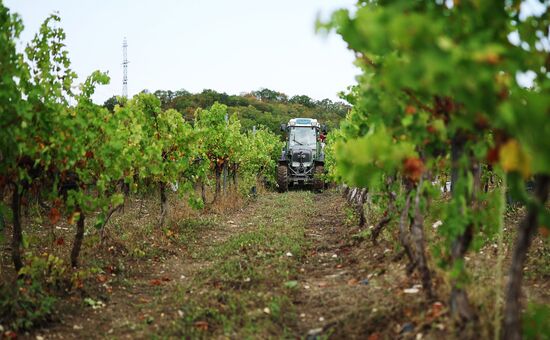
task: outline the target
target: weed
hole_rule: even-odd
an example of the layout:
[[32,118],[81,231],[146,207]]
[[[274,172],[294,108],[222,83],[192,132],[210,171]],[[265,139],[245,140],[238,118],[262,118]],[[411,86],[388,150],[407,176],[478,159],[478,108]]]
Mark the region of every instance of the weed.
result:
[[525,339],[550,339],[550,325],[547,320],[550,320],[550,306],[546,305],[537,304],[529,303],[526,311],[523,316],[523,327],[524,335]]
[[345,209],[345,219],[344,223],[348,226],[355,226],[357,222],[358,218],[357,214],[355,210],[348,206],[347,206],[343,209]]
[[72,272],[62,259],[50,254],[44,254],[40,256],[30,256],[30,262],[19,271],[19,276],[14,285],[6,283],[0,284],[0,316],[2,320],[7,320],[7,326],[15,330],[28,329],[43,324],[51,320],[59,296],[75,288],[82,288],[83,282],[88,276],[86,272],[82,271]]

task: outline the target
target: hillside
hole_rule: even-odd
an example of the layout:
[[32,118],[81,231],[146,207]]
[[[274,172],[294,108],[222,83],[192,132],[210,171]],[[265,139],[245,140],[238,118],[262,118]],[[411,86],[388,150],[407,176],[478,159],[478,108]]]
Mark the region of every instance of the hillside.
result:
[[[196,109],[201,108],[206,109],[210,107],[216,102],[227,105],[229,114],[236,113],[241,123],[242,131],[251,130],[253,126],[264,126],[275,133],[280,133],[279,126],[292,118],[301,117],[318,119],[330,128],[338,128],[339,121],[344,118],[351,106],[341,101],[336,102],[329,99],[316,100],[304,95],[299,95],[290,97],[283,93],[267,89],[263,89],[239,95],[230,95],[205,88],[201,93],[194,94],[184,90],[175,91],[167,90],[157,90],[153,94],[160,99],[163,110],[174,109],[181,113],[187,121],[193,121]],[[114,95],[104,103],[104,107],[112,110],[118,99]]]

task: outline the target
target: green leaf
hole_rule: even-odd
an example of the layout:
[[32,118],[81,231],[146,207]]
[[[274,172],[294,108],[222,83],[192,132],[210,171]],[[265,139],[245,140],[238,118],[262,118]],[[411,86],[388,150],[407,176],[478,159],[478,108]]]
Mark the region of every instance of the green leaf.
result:
[[284,287],[286,288],[293,289],[297,287],[298,285],[298,281],[294,280],[290,280],[292,281],[288,281],[284,283]]

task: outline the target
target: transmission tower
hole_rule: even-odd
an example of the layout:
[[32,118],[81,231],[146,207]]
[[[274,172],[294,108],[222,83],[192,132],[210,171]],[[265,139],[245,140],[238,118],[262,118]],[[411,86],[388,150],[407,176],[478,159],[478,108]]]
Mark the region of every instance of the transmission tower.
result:
[[122,96],[126,98],[128,97],[128,90],[127,86],[128,80],[127,74],[128,68],[127,51],[128,46],[126,37],[124,37],[123,42],[123,64],[122,62],[123,68],[123,81]]

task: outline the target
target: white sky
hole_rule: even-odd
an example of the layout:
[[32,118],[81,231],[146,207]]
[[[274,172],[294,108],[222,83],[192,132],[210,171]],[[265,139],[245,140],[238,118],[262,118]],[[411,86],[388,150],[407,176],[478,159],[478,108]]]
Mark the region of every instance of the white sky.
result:
[[144,89],[152,91],[159,89],[172,90],[185,89],[192,92],[199,92],[206,88],[235,95],[265,87],[291,95],[304,94],[316,99],[329,98],[336,101],[338,92],[355,83],[355,76],[360,72],[353,65],[353,53],[347,50],[344,42],[335,34],[326,37],[313,32],[316,16],[327,18],[334,9],[353,6],[356,0],[211,0],[207,1],[189,0],[160,0],[156,1],[128,0],[4,0],[4,4],[12,11],[20,14],[25,25],[21,45],[26,44],[34,36],[43,20],[56,10],[62,18],[61,25],[67,33],[66,41],[74,71],[83,79],[96,69],[107,71],[111,77],[111,84],[97,89],[95,100],[100,103],[114,94],[120,95],[122,88],[122,42],[125,35],[128,40],[128,91],[130,96]]

